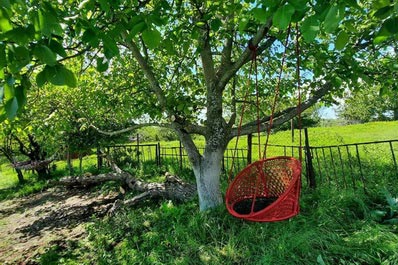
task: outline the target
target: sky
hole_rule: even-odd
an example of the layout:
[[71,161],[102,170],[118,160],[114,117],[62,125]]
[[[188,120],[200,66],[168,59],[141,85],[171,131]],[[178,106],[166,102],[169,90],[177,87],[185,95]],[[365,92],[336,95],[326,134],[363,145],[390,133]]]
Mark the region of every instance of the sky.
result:
[[322,107],[319,109],[319,113],[321,117],[321,118],[326,119],[337,119],[336,106],[332,106],[330,107]]

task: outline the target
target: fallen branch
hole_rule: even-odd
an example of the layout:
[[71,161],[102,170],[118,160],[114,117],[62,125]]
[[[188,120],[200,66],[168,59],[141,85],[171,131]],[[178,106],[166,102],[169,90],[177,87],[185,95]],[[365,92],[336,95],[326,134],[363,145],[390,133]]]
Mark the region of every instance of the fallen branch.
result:
[[121,206],[134,206],[148,199],[164,199],[179,202],[184,202],[189,200],[196,195],[196,187],[194,184],[186,183],[177,176],[167,173],[165,175],[165,181],[162,183],[154,183],[141,181],[130,174],[122,170],[114,164],[112,166],[114,172],[90,176],[68,177],[63,178],[56,182],[57,185],[61,185],[69,187],[86,187],[103,183],[107,181],[120,181],[122,185],[135,192],[139,192],[141,193],[130,199],[124,200],[116,200],[109,211],[111,214],[117,210]]

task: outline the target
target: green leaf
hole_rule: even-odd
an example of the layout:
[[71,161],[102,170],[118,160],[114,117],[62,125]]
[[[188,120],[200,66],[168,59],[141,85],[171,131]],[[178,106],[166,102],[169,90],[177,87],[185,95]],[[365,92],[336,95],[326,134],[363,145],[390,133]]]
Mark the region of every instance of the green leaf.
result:
[[100,6],[103,11],[108,12],[110,11],[110,5],[108,0],[99,0]]
[[301,27],[301,32],[305,41],[310,42],[311,42],[314,40],[320,29],[319,24],[319,22],[316,16],[310,16],[312,17],[308,17],[303,23]]
[[273,25],[278,28],[282,30],[286,29],[289,24],[291,20],[291,18],[295,11],[295,9],[292,5],[288,4],[287,4],[277,9],[279,10],[277,10],[275,13],[273,19]]
[[217,19],[213,19],[210,24],[210,26],[213,31],[218,31],[222,25],[222,21],[220,19],[216,18]]
[[300,11],[305,10],[307,8],[307,4],[308,0],[290,0],[288,1],[293,7],[294,5],[295,10]]
[[11,7],[11,5],[9,0],[0,0],[0,7],[8,9],[12,8]]
[[107,61],[104,62],[104,58],[98,57],[96,61],[97,63],[96,67],[97,71],[102,72],[106,71],[107,70],[109,65]]
[[389,6],[391,2],[390,0],[373,0],[372,2],[373,6],[375,9],[379,9],[385,7],[385,6]]
[[317,258],[317,264],[322,265],[326,265],[325,261],[323,259],[321,254],[319,254]]
[[82,38],[82,41],[89,44],[93,47],[95,47],[95,48],[99,46],[99,39],[96,33],[93,29],[90,28],[84,31]]
[[393,11],[393,6],[388,6],[381,8],[377,10],[374,14],[374,16],[378,18],[383,19],[387,18]]
[[373,43],[375,44],[379,44],[385,41],[389,38],[389,36],[385,36],[381,35],[382,36],[378,36],[374,38]]
[[386,211],[378,210],[375,210],[371,211],[371,216],[376,219],[380,220],[384,217],[385,217],[387,213]]
[[26,28],[24,27],[18,27],[11,30],[5,33],[4,35],[7,39],[11,41],[19,44],[22,45],[28,44],[34,37],[34,30],[33,26],[31,26]]
[[383,192],[385,193],[386,200],[388,204],[391,208],[395,206],[397,206],[397,202],[395,198],[394,199],[388,191]]
[[383,42],[388,39],[391,36],[394,34],[398,33],[398,17],[394,17],[394,18],[387,19],[382,25],[380,29],[376,35],[375,39],[373,41],[374,44],[378,44]]
[[169,55],[175,55],[176,53],[174,42],[169,39],[165,39],[162,43],[162,45],[165,49]]
[[45,68],[38,74],[37,74],[36,78],[36,82],[38,86],[38,87],[42,87],[48,80],[46,70],[46,68]]
[[341,31],[338,35],[335,42],[335,47],[337,50],[341,50],[345,47],[349,40],[349,36],[345,31]]
[[119,49],[117,45],[115,40],[107,35],[103,35],[102,37],[103,43],[105,50],[105,56],[109,59],[119,54]]
[[13,98],[7,101],[5,105],[5,109],[7,118],[11,120],[16,116],[18,109],[18,102],[16,98],[14,96]]
[[160,43],[161,39],[161,35],[159,31],[155,29],[150,30],[148,29],[147,29],[143,31],[142,36],[143,39],[145,43],[150,49],[154,49],[157,48]]
[[49,44],[48,46],[51,50],[59,55],[64,58],[68,55],[67,54],[63,46],[57,41],[53,39],[52,39]]
[[388,19],[384,22],[382,27],[385,26],[389,33],[394,34],[398,33],[398,17],[393,17]]
[[4,43],[0,43],[0,68],[2,68],[6,66],[7,64],[6,51],[6,47]]
[[2,8],[0,8],[0,29],[2,32],[6,32],[13,29],[11,28],[13,28],[9,19],[9,17],[5,10]]
[[253,15],[254,19],[261,23],[265,23],[267,19],[267,13],[265,9],[261,8],[256,8],[251,11]]
[[21,86],[17,86],[15,90],[15,98],[17,99],[18,107],[20,108],[26,104],[27,100],[26,88],[25,88]]
[[383,96],[388,94],[388,88],[385,86],[381,86],[379,93],[380,96]]
[[44,10],[42,9],[38,11],[39,26],[39,30],[43,33],[42,34],[46,36],[51,37],[52,34],[59,35],[59,36],[63,34],[64,33],[62,28],[59,23],[57,17],[55,17],[52,11],[53,10]]
[[138,23],[133,26],[131,30],[129,35],[130,35],[131,38],[135,37],[135,35],[142,32],[147,28],[147,23],[146,25],[145,21],[142,21]]
[[350,6],[352,7],[359,8],[360,8],[360,7],[357,2],[357,0],[345,0],[344,2]]
[[54,67],[46,66],[45,69],[46,79],[52,83],[52,84],[60,86],[65,85],[69,86],[70,87],[76,87],[77,83],[76,77],[75,76],[72,71],[66,68],[62,65],[58,65]]
[[36,46],[33,52],[33,53],[39,60],[45,64],[52,66],[53,66],[57,63],[56,56],[52,51],[51,49],[44,45],[39,45],[37,46]]
[[329,10],[325,18],[324,23],[324,28],[327,33],[331,33],[335,31],[338,26],[340,22],[344,17],[345,13],[345,7],[343,6],[339,6],[333,5]]
[[242,18],[239,22],[238,27],[239,32],[242,33],[245,31],[249,22],[250,21],[246,18]]
[[61,67],[60,72],[60,74],[64,76],[65,80],[65,84],[70,87],[76,87],[77,85],[77,80],[73,72],[70,70],[64,67]]
[[11,99],[15,96],[15,93],[14,86],[9,84],[5,84],[4,87],[4,99],[5,101],[9,101]]
[[22,46],[19,46],[15,47],[11,47],[9,50],[9,56],[8,61],[10,64],[10,70],[13,74],[18,72],[31,61],[31,57],[30,56],[29,51],[26,47]]

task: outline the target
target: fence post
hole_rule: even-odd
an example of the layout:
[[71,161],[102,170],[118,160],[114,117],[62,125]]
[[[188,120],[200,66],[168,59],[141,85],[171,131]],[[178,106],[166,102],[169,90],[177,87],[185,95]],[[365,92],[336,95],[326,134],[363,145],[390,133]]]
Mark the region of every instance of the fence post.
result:
[[248,134],[247,137],[247,144],[248,148],[247,153],[247,164],[251,164],[252,162],[252,134]]
[[136,150],[137,162],[139,165],[140,161],[140,157],[139,159],[140,154],[139,147],[140,147],[140,143],[139,134],[137,134],[136,143]]
[[161,164],[161,155],[160,146],[160,142],[158,142],[156,148],[156,157],[157,165],[160,166]]
[[308,132],[308,128],[306,128],[304,129],[305,137],[305,145],[306,165],[306,170],[307,180],[309,183],[309,187],[313,189],[314,189],[316,188],[316,184],[314,168],[313,167],[311,151],[309,141]]
[[182,154],[182,144],[180,140],[179,143],[179,151],[180,165],[180,169],[181,171],[183,167]]
[[102,153],[99,146],[97,146],[97,152],[96,150],[97,160],[97,168],[100,169],[102,168],[103,164],[103,160]]

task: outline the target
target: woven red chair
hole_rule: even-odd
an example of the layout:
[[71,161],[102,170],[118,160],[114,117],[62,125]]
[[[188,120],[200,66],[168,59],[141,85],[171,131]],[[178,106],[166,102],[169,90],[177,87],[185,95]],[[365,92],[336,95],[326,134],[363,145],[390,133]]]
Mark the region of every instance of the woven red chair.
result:
[[301,163],[296,158],[282,156],[259,160],[249,165],[238,174],[228,188],[226,195],[226,206],[231,215],[240,218],[251,221],[268,222],[284,220],[293,217],[299,213],[299,198],[301,183]]

